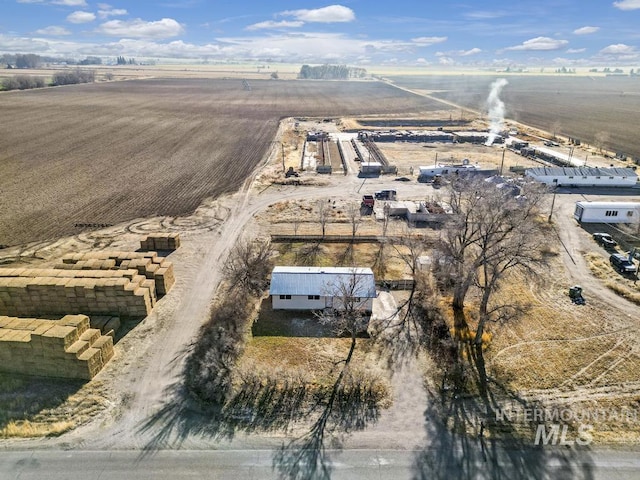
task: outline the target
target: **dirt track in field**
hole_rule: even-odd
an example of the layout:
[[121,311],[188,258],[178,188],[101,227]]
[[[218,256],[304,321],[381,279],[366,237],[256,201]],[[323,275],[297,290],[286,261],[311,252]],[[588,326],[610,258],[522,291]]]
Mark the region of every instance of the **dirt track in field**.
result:
[[239,80],[159,79],[72,86],[24,92],[10,92],[0,95],[0,106],[5,121],[0,142],[0,244],[15,245],[82,232],[76,224],[115,224],[136,218],[158,215],[181,215],[193,212],[204,199],[236,191],[271,146],[280,119],[284,117],[417,112],[441,108],[436,102],[407,93],[378,82],[336,82],[250,81],[251,91],[245,90]]

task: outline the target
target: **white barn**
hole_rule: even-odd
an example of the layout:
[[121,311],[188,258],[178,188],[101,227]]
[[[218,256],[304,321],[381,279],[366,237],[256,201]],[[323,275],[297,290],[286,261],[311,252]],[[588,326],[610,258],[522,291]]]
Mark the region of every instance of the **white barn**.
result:
[[359,308],[366,312],[372,312],[373,300],[377,296],[376,292],[374,275],[370,268],[349,267],[305,267],[277,266],[272,270],[270,292],[273,310],[321,310],[327,308],[340,309],[345,292],[352,293]]
[[640,202],[592,201],[577,201],[574,213],[574,218],[581,223],[638,223],[640,220]]
[[547,185],[554,186],[582,186],[593,187],[597,186],[606,187],[632,187],[636,185],[638,177],[635,171],[630,168],[609,168],[575,167],[536,167],[525,170],[525,175]]

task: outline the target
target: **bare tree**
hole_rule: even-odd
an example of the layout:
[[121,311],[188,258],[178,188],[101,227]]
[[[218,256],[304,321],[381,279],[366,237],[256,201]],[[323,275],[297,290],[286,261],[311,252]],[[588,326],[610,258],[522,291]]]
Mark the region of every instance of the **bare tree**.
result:
[[352,240],[354,240],[357,231],[362,221],[360,210],[360,206],[357,204],[350,204],[347,206],[346,213],[347,218],[351,226]]
[[318,221],[321,227],[322,237],[325,237],[326,228],[329,218],[329,206],[328,202],[321,201],[317,202],[318,210]]
[[[515,197],[510,189],[498,188],[492,183],[477,179],[461,179],[453,182],[450,192],[450,202],[454,215],[444,229],[439,242],[439,250],[443,253],[445,261],[451,264],[451,279],[453,283],[453,294],[452,307],[459,312],[463,310],[467,293],[472,286],[478,283],[478,276],[482,269],[491,267],[491,263],[500,257],[503,262],[516,261],[514,266],[525,267],[523,252],[527,248],[541,245],[533,231],[542,227],[537,218],[545,190],[537,184],[526,184],[523,188],[523,195]],[[498,267],[496,280],[485,285],[489,296],[494,292],[498,281],[504,272]],[[528,263],[534,264],[536,259],[532,255]],[[528,236],[521,233],[527,232]]]
[[301,221],[299,216],[296,215],[292,220],[292,224],[295,237],[296,236],[297,236]]
[[272,251],[270,241],[262,238],[256,239],[245,238],[237,242],[231,251],[223,270],[227,278],[231,289],[244,289],[253,294],[261,294],[268,285],[268,276],[272,268]]
[[401,261],[409,271],[412,278],[414,280],[410,291],[409,297],[405,305],[407,307],[405,319],[413,312],[413,302],[417,284],[419,271],[419,258],[424,253],[426,241],[424,235],[412,235],[406,230],[399,240],[392,243],[393,248],[395,252],[395,257]]
[[383,233],[383,237],[386,237],[389,223],[389,217],[390,209],[389,204],[385,202],[383,209],[383,222],[382,227]]
[[352,268],[349,274],[342,275],[330,284],[326,285],[326,295],[333,297],[333,307],[318,313],[318,318],[321,323],[329,326],[338,335],[350,335],[351,343],[349,353],[344,361],[345,365],[349,364],[356,346],[357,335],[367,329],[369,319],[366,310],[367,301],[375,294],[375,285],[369,285],[370,277],[360,274],[357,268]]

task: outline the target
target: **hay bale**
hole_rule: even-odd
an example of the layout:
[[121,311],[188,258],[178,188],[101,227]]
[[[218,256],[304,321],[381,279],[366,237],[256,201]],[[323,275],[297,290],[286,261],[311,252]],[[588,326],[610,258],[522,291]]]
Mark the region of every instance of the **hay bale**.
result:
[[114,354],[113,343],[113,338],[110,336],[102,335],[93,343],[92,347],[100,350],[103,363],[104,365],[112,358]]

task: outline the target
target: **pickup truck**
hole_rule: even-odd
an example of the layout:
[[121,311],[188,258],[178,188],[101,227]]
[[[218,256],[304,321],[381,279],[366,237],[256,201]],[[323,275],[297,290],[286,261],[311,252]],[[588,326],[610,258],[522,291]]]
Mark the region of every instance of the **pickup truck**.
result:
[[375,192],[375,199],[380,200],[395,200],[397,194],[396,190],[383,190]]
[[607,248],[611,248],[616,246],[617,244],[609,234],[600,232],[598,232],[593,234],[593,239],[604,247]]
[[636,267],[634,263],[625,255],[621,254],[612,254],[610,257],[610,263],[619,273],[623,274],[628,273],[628,274],[636,272]]
[[373,209],[373,208],[375,204],[375,200],[373,195],[363,195],[361,205],[365,207]]

